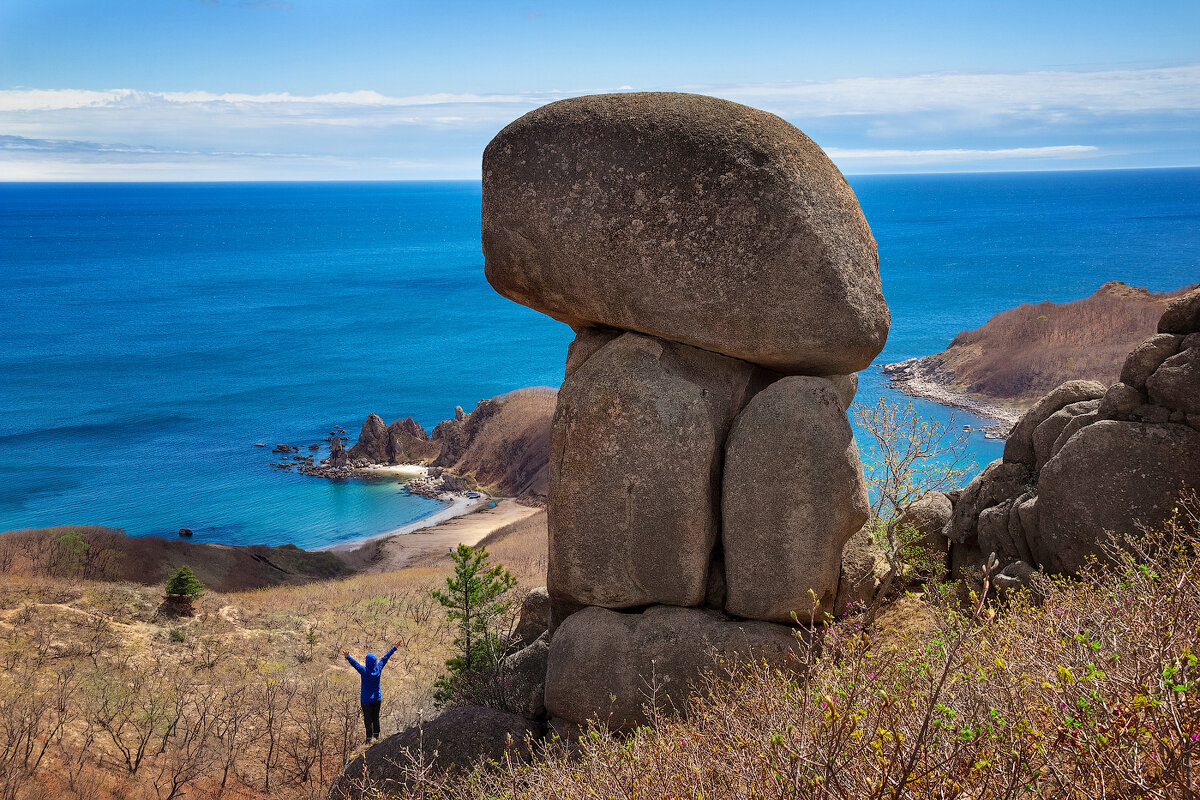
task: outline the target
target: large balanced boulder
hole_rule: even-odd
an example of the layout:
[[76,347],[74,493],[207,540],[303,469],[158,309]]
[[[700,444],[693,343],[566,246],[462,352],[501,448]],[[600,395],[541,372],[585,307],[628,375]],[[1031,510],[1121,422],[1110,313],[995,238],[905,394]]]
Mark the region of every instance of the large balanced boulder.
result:
[[626,730],[648,721],[644,706],[650,705],[660,712],[683,711],[686,697],[705,673],[762,659],[781,667],[792,663],[791,655],[803,645],[791,627],[762,622],[731,620],[716,612],[700,609],[654,606],[639,614],[622,613],[600,608],[588,608],[571,616],[557,629],[552,640],[545,693],[548,714],[577,724],[593,720],[608,724],[615,730]]
[[695,606],[704,600],[710,560],[718,534],[717,506],[722,448],[730,423],[754,388],[758,372],[752,365],[709,352],[628,332],[604,346],[575,370],[560,388],[552,433],[548,514],[549,547],[548,590],[552,601],[617,608],[661,604]]
[[517,714],[480,706],[466,706],[449,710],[434,719],[384,739],[350,761],[330,791],[331,800],[361,800],[398,794],[413,783],[420,763],[429,768],[429,775],[438,776],[453,772],[468,772],[481,760],[502,763],[507,755],[519,761],[530,759],[532,752],[530,741],[541,737],[541,726]]
[[777,381],[754,396],[734,422],[727,441],[722,490],[722,535],[727,593],[726,610],[733,615],[762,620],[790,622],[794,612],[804,622],[832,611],[838,589],[843,547],[868,519],[868,499],[862,468],[852,430],[834,385],[823,378],[794,376]]
[[1035,560],[1049,570],[1067,573],[1078,571],[1091,555],[1099,556],[1108,542],[1106,531],[1118,536],[1138,534],[1139,526],[1158,526],[1173,510],[1182,489],[1200,490],[1200,432],[1180,424],[1149,424],[1101,420],[1079,430],[1043,468],[1039,479],[1037,503],[1038,535],[1029,539]]
[[891,318],[881,292],[876,245],[851,188],[823,151],[800,131],[775,115],[712,97],[674,93],[631,93],[580,97],[552,103],[528,113],[502,130],[483,152],[482,236],[487,279],[500,294],[577,327],[597,325],[641,332],[752,362],[781,372],[824,375],[851,373],[867,367],[883,347]]

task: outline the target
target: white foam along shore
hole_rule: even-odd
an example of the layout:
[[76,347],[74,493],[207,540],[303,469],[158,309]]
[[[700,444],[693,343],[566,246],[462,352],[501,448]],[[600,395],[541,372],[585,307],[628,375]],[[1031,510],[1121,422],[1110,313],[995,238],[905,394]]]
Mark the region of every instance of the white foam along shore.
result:
[[[472,498],[463,493],[444,493],[437,498],[446,504],[435,512],[402,526],[380,533],[314,549],[322,551],[343,552],[354,550],[368,543],[406,534],[436,526],[446,521],[472,512],[493,499],[482,492],[479,497]],[[406,477],[410,479],[420,478],[428,475],[428,468],[416,465],[378,465],[354,469],[355,475],[361,477]]]
[[931,364],[923,358],[915,358],[896,363],[881,365],[881,370],[889,379],[890,386],[906,394],[970,413],[983,418],[996,421],[997,425],[986,428],[1004,436],[1023,415],[1022,411],[993,404],[975,396],[959,393],[947,387]]

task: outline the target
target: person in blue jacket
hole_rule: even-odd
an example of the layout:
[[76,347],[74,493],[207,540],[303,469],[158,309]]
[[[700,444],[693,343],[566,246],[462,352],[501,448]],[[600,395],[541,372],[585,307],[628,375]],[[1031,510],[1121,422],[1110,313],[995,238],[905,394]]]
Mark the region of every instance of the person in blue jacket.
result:
[[352,657],[348,650],[341,653],[361,676],[360,700],[366,731],[366,739],[368,743],[373,739],[378,740],[380,733],[380,713],[382,698],[380,683],[381,673],[388,660],[403,642],[399,639],[386,654],[378,662],[374,653],[368,653],[365,658],[365,664],[361,664]]

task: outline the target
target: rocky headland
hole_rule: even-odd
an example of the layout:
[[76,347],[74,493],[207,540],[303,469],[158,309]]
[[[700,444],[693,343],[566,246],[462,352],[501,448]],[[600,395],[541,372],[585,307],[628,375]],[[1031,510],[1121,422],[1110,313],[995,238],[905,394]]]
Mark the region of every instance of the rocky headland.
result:
[[998,313],[980,328],[959,333],[944,352],[883,366],[882,371],[900,391],[999,421],[996,431],[1005,432],[1044,395],[1069,380],[1095,380],[1106,386],[1118,381],[1127,353],[1153,331],[1158,320],[1168,304],[1195,286],[1161,294],[1110,280],[1089,297],[1061,304],[1047,302],[1024,305]]
[[[302,474],[331,479],[368,478],[391,478],[406,484],[412,493],[439,499],[452,499],[469,491],[482,490],[530,505],[543,505],[546,499],[551,419],[555,404],[556,391],[543,387],[532,387],[483,400],[469,413],[457,406],[453,416],[437,424],[430,434],[410,416],[388,424],[374,412],[363,422],[356,442],[347,448],[345,430],[336,427],[326,438],[330,456],[319,460],[296,445],[278,444],[272,454],[283,454],[275,466],[280,469],[295,469]],[[311,452],[320,449],[320,443],[307,447]]]

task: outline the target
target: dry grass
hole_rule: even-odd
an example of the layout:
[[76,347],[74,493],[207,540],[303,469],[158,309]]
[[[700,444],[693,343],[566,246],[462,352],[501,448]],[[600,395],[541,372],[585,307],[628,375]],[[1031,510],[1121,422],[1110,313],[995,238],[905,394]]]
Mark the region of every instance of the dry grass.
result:
[[[161,609],[161,588],[41,575],[9,575],[0,586],[0,800],[203,797],[320,798],[362,741],[357,678],[339,652],[384,652],[397,637],[405,640],[385,671],[384,736],[432,713],[432,682],[442,671],[450,637],[444,614],[428,592],[444,583],[450,565],[442,559],[390,573],[241,592],[208,592],[197,604],[195,617],[174,618]],[[540,514],[490,536],[491,545],[511,559],[523,590],[544,582],[545,516]]]
[[947,798],[1195,798],[1200,777],[1200,667],[1200,503],[1194,497],[1166,531],[1134,544],[1141,552],[1114,551],[1114,564],[1093,567],[1082,580],[1039,580],[1034,594],[1009,595],[997,603],[976,602],[964,613],[950,586],[931,586],[923,598],[923,623],[886,636],[864,633],[852,619],[831,626],[806,654],[806,681],[758,665],[711,680],[706,692],[692,700],[689,719],[643,728],[623,739],[593,728],[574,751],[552,745],[535,766],[495,766],[453,783],[427,779],[411,796],[457,798]]
[[1067,380],[1094,379],[1108,386],[1116,382],[1128,353],[1155,331],[1158,320],[1169,301],[1193,287],[1187,287],[1171,293],[1154,294],[1143,289],[1113,282],[1105,285],[1090,297],[1062,304],[1049,303],[1027,304],[997,314],[980,328],[958,334],[946,351],[936,356],[944,361],[943,371],[953,371],[953,388],[1024,407]]

